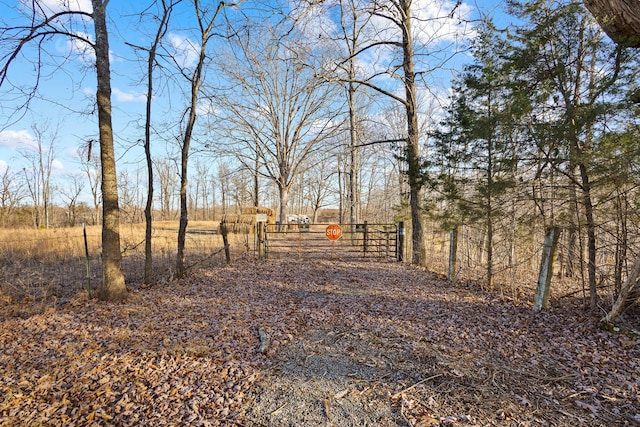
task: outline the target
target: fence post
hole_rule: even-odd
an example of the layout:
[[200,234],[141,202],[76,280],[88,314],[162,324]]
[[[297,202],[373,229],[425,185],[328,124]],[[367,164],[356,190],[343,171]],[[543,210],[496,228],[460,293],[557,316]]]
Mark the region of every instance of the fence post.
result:
[[91,277],[90,256],[88,246],[87,236],[86,229],[86,225],[87,224],[83,223],[83,231],[84,241],[86,260],[87,288],[88,294],[88,298],[92,300],[92,290]]
[[397,236],[397,249],[396,247],[397,255],[397,259],[398,263],[403,261],[404,246],[404,240],[405,232],[404,223],[405,222],[401,221],[398,223]]
[[261,221],[257,223],[258,247],[258,256],[261,260],[265,258],[265,247],[264,234],[265,236],[264,222]]
[[455,227],[450,230],[450,240],[449,255],[448,278],[449,281],[453,281],[455,273],[457,266],[457,259],[458,237],[458,227]]
[[368,240],[369,236],[368,235],[368,226],[367,221],[364,221],[363,243],[363,249],[365,258],[368,251]]
[[553,267],[555,255],[560,233],[560,229],[557,227],[551,227],[546,230],[541,259],[540,268],[536,292],[535,294],[533,310],[538,311],[548,307],[548,303],[550,291],[550,285],[553,272]]
[[230,252],[230,248],[228,239],[228,235],[227,224],[225,223],[226,224],[221,224],[221,230],[223,239],[223,243],[225,252],[226,262],[227,264],[231,264]]

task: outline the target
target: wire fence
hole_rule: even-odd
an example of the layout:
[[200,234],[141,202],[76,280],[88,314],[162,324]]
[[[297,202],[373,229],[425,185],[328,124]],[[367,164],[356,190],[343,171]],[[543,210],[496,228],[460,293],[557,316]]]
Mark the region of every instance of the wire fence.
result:
[[[83,290],[87,280],[85,244],[82,227],[42,230],[0,230],[0,290],[6,299],[22,294],[31,299],[43,294],[65,295]],[[525,226],[516,231],[505,227],[494,233],[492,264],[493,287],[514,298],[532,298],[537,282],[544,236],[544,231]],[[562,235],[558,248],[551,294],[557,299],[569,294],[583,298],[587,292],[587,254],[583,236],[578,235],[577,243],[573,241],[566,229]],[[465,226],[459,228],[456,267],[451,273],[453,280],[476,284],[481,287],[487,286],[488,259],[486,230],[481,227]],[[616,282],[625,277],[631,267],[635,246],[628,246],[628,255],[620,266],[619,246],[613,238],[600,238],[597,263],[598,289],[605,298],[612,299],[616,291]],[[224,255],[219,251],[224,247],[223,238],[218,232],[218,222],[190,225],[185,250],[190,265],[196,265],[202,260],[219,265],[225,265]],[[152,232],[152,249],[154,261],[154,281],[166,281],[172,277],[177,246],[177,223],[157,223]],[[144,282],[144,224],[121,226],[121,244],[125,273],[128,283],[134,285]],[[425,243],[427,251],[427,269],[446,277],[450,274],[450,233],[430,223],[425,231]],[[92,280],[99,285],[100,279],[101,230],[98,226],[87,227],[87,246]],[[241,234],[233,236],[231,247],[235,255],[244,254],[257,257],[254,235]],[[404,261],[411,262],[411,226],[405,225],[406,231]],[[320,248],[325,256],[328,248]],[[299,250],[299,245],[292,249]]]

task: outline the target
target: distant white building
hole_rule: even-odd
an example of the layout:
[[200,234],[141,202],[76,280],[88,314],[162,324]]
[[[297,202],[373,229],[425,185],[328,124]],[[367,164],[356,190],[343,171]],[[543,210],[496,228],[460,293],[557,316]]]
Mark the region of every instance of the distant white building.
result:
[[302,214],[287,214],[286,218],[287,222],[287,223],[308,224],[310,223],[310,219],[309,219],[308,215]]

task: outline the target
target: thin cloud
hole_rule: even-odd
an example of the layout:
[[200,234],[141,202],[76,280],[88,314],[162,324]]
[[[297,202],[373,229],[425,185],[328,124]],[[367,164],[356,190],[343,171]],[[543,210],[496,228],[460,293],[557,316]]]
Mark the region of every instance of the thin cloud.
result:
[[180,66],[184,68],[188,68],[192,67],[197,63],[199,56],[199,45],[187,37],[174,33],[170,33],[168,38],[172,51],[169,52]]
[[65,168],[61,161],[57,159],[53,159],[51,163],[51,168],[57,171],[61,171],[65,169]]
[[12,150],[20,148],[37,148],[37,143],[33,135],[29,131],[25,130],[13,131],[15,130],[5,130],[0,132],[0,147],[7,148]]
[[[92,5],[90,0],[67,0],[63,1],[59,0],[39,0],[37,3],[37,8],[35,9],[37,12],[41,10],[46,14],[53,14],[68,11],[75,11],[89,13],[93,13]],[[34,3],[31,0],[20,0],[21,5],[29,10],[33,10]]]
[[121,102],[144,102],[146,99],[146,95],[137,93],[128,93],[116,88],[113,88],[112,93],[115,100]]
[[95,64],[95,52],[93,48],[89,43],[94,43],[94,37],[88,33],[80,32],[75,32],[78,37],[70,38],[66,41],[65,47],[66,51],[69,51],[76,55],[80,60],[88,64]]

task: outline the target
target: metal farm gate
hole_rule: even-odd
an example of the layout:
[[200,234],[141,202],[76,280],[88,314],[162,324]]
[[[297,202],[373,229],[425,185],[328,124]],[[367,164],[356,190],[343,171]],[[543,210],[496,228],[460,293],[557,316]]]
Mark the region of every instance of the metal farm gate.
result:
[[402,261],[404,230],[402,224],[372,224],[368,223],[356,224],[301,224],[295,223],[286,225],[258,223],[258,231],[256,235],[256,250],[260,258],[272,258],[293,257],[309,259],[346,259],[365,258],[383,260],[395,260]]

